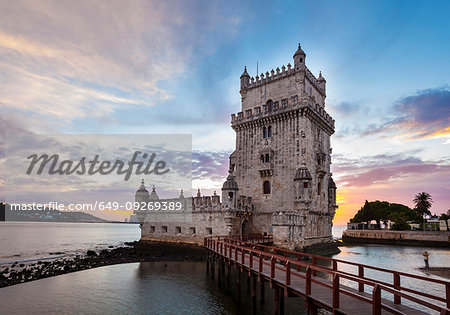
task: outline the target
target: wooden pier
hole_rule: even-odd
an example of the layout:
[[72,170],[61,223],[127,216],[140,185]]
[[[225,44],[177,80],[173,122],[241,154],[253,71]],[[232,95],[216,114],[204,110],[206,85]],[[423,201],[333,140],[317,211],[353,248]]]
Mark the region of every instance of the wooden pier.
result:
[[[320,308],[336,314],[402,314],[406,315],[425,314],[431,314],[450,315],[450,282],[397,271],[320,256],[282,249],[267,245],[272,241],[271,236],[258,235],[244,240],[234,238],[217,236],[205,238],[204,245],[208,251],[207,270],[214,277],[216,264],[218,264],[219,281],[224,280],[229,283],[231,275],[230,269],[233,265],[237,270],[237,284],[240,291],[240,272],[248,273],[248,288],[251,288],[252,306],[253,313],[256,314],[256,281],[269,283],[274,292],[273,314],[283,314],[284,306],[284,298],[295,297],[303,298],[309,314],[316,314]],[[409,287],[402,280],[406,278],[442,286],[446,296],[441,296],[419,291]],[[388,274],[392,282],[368,278],[364,273],[368,270],[374,270],[378,272]],[[354,266],[358,271],[357,275],[341,269],[345,265]],[[264,285],[261,285],[261,301],[264,301]]]

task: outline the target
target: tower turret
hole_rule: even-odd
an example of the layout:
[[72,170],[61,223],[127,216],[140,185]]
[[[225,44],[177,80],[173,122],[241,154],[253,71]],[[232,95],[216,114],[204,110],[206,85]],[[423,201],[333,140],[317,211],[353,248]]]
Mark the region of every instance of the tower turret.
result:
[[247,72],[247,70],[245,66],[244,71],[240,78],[241,86],[241,90],[242,90],[248,87],[250,83],[250,76]]
[[306,56],[305,52],[301,49],[301,46],[299,42],[298,49],[293,56],[294,60],[294,66],[295,70],[305,70],[305,62]]
[[334,211],[335,213],[337,207],[336,202],[336,190],[337,188],[335,183],[332,177],[330,175],[328,183],[328,202],[329,212],[334,214]]
[[296,192],[295,197],[298,201],[303,202],[309,202],[311,201],[312,193],[312,177],[305,164],[303,163],[302,165],[297,171],[294,178],[295,192]]
[[159,197],[156,192],[155,186],[153,185],[152,191],[150,195],[149,196],[149,200],[159,200]]
[[140,188],[136,191],[135,197],[135,201],[140,204],[142,203],[146,203],[149,196],[149,193],[145,186],[144,181],[144,179],[142,179]]
[[229,208],[232,209],[236,209],[237,205],[237,199],[238,186],[232,173],[231,169],[230,168],[229,173],[229,174],[226,181],[224,183],[222,189],[222,201],[224,206]]
[[326,92],[326,81],[322,75],[321,71],[319,72],[318,81],[319,87],[320,87],[325,95]]

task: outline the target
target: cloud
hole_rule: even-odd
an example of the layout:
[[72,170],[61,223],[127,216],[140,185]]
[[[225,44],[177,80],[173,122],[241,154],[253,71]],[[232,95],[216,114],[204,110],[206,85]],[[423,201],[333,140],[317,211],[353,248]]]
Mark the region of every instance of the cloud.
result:
[[436,174],[440,175],[445,174],[450,174],[450,160],[434,161],[424,161],[420,158],[409,154],[416,152],[408,152],[397,154],[383,154],[367,157],[362,157],[357,159],[347,158],[337,155],[334,157],[335,161],[332,165],[333,172],[339,175],[337,182],[343,187],[363,187],[380,184],[386,184],[395,181],[403,180],[405,178],[419,178],[424,175]]
[[338,115],[345,116],[351,116],[355,114],[360,110],[361,106],[359,103],[353,102],[349,102],[345,101],[339,103],[335,105],[330,105],[330,107],[331,111],[338,114]]
[[198,151],[194,151],[192,156],[193,162],[192,161],[193,168],[192,172],[193,180],[198,180],[207,178],[213,181],[224,181],[228,173],[229,163],[229,156],[232,152],[218,152]]
[[[0,6],[0,102],[3,109],[52,123],[71,123],[74,119],[92,117],[103,120],[119,110],[149,107],[159,105],[175,97],[167,82],[177,81],[187,76],[196,60],[213,53],[224,39],[235,34],[240,20],[238,15],[222,12],[217,4],[205,2],[191,2],[183,4],[170,1],[142,1],[131,2],[115,1],[101,2],[79,1],[42,1],[32,2],[20,1],[1,1]],[[211,41],[211,36],[216,36],[217,40]]]
[[388,153],[358,158],[351,158],[341,155],[335,155],[332,168],[338,189],[337,189],[339,209],[334,220],[334,224],[345,224],[357,211],[363,204],[365,200],[384,200],[404,204],[413,207],[412,199],[416,193],[423,191],[430,193],[435,201],[432,208],[432,213],[442,213],[448,208],[450,192],[448,181],[450,174],[450,159],[431,161],[424,160],[416,156],[420,152],[416,150],[403,153],[393,154]]
[[420,139],[441,136],[450,134],[450,90],[442,88],[430,89],[420,91],[416,94],[402,98],[394,104],[394,113],[395,117],[383,124],[373,124],[368,126],[361,134],[365,136],[370,135],[379,134],[386,135],[391,134],[405,137],[409,139]]

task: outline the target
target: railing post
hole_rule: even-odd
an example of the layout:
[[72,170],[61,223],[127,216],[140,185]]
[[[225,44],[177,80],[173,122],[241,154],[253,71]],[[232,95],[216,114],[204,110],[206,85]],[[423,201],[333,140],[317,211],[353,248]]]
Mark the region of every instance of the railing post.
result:
[[275,260],[273,256],[272,256],[270,264],[270,277],[273,278],[275,277]]
[[262,273],[263,269],[263,260],[262,255],[260,252],[259,259],[259,273]]
[[[316,266],[317,264],[317,257],[313,256],[312,261],[313,266]],[[312,273],[313,276],[317,276],[317,271],[314,269]]]
[[450,309],[450,284],[446,284],[446,294],[447,308]]
[[381,292],[380,288],[378,284],[375,284],[373,290],[372,296],[373,300],[373,309],[372,314],[375,315],[381,315]]
[[242,253],[241,256],[241,262],[242,266],[244,266],[245,260],[245,256],[244,249],[242,249],[241,252]]
[[[400,282],[400,276],[399,274],[395,272],[396,273],[393,273],[394,280],[393,278],[394,287],[396,290],[400,290],[401,285]],[[395,294],[394,295],[394,303],[397,304],[401,304],[401,297]]]
[[232,258],[232,244],[229,244],[229,257],[231,261]]
[[238,249],[236,245],[235,248],[235,261],[238,262]]
[[291,281],[291,280],[290,260],[287,260],[285,264],[286,266],[286,276],[285,283],[286,281],[286,286],[289,286]]
[[306,296],[310,295],[311,293],[311,270],[310,266],[307,266],[306,269],[306,283],[305,292]]
[[336,273],[334,273],[333,276],[333,292],[332,297],[333,309],[338,309],[339,307],[339,289],[340,291],[339,284],[339,275]]
[[249,268],[252,269],[253,265],[253,253],[251,249],[249,255],[250,259],[249,264]]
[[[360,278],[364,278],[364,267],[362,266],[358,266],[358,275]],[[364,283],[359,282],[358,284],[358,288],[359,292],[364,292]]]
[[337,261],[333,260],[332,264],[334,272],[335,271],[337,271]]

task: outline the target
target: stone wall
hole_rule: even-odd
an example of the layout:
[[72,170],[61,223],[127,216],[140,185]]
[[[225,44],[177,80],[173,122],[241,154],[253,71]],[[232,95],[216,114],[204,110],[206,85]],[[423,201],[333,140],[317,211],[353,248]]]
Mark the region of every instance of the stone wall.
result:
[[345,230],[342,238],[345,243],[352,244],[389,244],[402,245],[425,246],[439,246],[450,247],[450,232],[442,231],[438,232],[420,231],[402,231],[380,230]]

